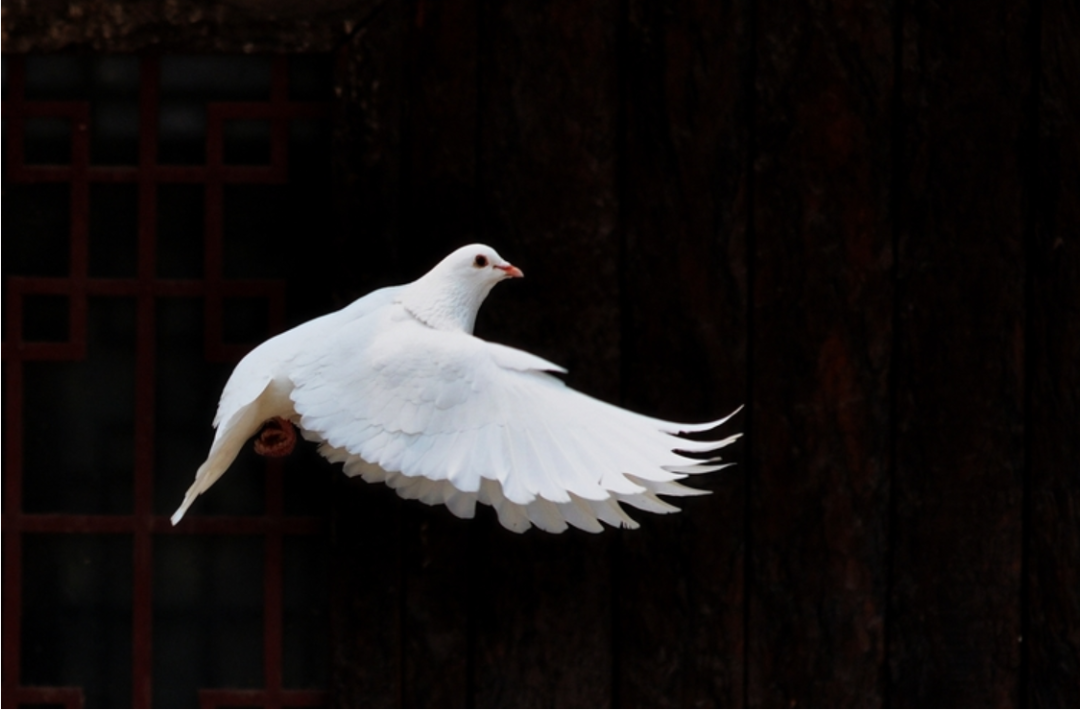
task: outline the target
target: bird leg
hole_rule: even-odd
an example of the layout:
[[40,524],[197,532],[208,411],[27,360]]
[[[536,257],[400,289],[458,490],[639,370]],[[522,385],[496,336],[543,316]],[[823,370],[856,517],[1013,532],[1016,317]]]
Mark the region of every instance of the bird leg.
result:
[[295,427],[287,420],[280,417],[274,417],[264,423],[254,442],[254,449],[257,454],[268,457],[283,457],[291,453],[295,447],[297,437]]

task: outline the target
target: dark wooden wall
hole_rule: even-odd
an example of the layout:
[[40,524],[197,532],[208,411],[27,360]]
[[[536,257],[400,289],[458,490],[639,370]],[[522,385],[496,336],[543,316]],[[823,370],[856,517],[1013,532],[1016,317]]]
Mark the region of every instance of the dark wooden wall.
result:
[[340,230],[297,240],[296,247],[326,250],[326,298],[340,304],[381,284],[414,278],[456,244],[484,240],[525,270],[527,279],[498,287],[481,316],[480,335],[530,350],[570,368],[571,385],[646,413],[676,419],[713,418],[746,403],[730,429],[745,431],[736,468],[707,478],[712,496],[690,500],[676,517],[642,516],[638,531],[512,535],[487,510],[471,523],[339,476],[333,521],[333,691],[341,706],[939,706],[1080,706],[1080,9],[1066,0],[824,2],[820,0],[598,0],[594,2],[407,1],[319,3],[313,15],[289,15],[285,4],[253,1],[180,12],[152,2],[132,3],[124,25],[91,2],[77,20],[5,2],[6,49],[335,51],[338,61],[335,150]]

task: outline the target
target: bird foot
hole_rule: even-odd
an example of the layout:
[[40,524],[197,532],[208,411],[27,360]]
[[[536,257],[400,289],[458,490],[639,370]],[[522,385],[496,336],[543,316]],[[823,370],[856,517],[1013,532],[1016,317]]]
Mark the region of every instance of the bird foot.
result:
[[276,458],[286,456],[294,450],[297,438],[295,427],[287,420],[280,417],[275,417],[264,423],[254,442],[254,449],[257,454],[268,457]]

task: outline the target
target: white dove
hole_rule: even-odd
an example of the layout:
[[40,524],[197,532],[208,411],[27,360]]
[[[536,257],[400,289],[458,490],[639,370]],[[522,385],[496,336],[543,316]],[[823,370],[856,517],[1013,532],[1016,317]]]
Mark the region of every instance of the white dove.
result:
[[210,452],[171,522],[178,523],[193,502],[225,472],[247,440],[263,430],[255,445],[258,452],[278,456],[292,450],[297,425],[305,438],[320,442],[319,452],[332,462],[342,462],[345,474],[388,485],[404,498],[445,505],[459,518],[473,518],[476,502],[494,506],[502,526],[519,533],[534,525],[556,534],[571,525],[590,532],[602,531],[601,521],[613,526],[638,527],[619,504],[659,513],[679,510],[657,496],[686,496],[708,493],[679,484],[679,479],[724,468],[719,458],[693,458],[675,452],[712,453],[740,436],[714,441],[692,441],[674,434],[714,429],[731,417],[696,425],[673,423],[636,414],[579,393],[550,373],[566,370],[527,352],[482,340],[472,335],[477,311],[496,282],[523,274],[486,245],[469,245],[453,252],[412,284],[379,289],[343,309],[308,322],[264,342],[240,361],[224,388],[214,423],[217,430]]

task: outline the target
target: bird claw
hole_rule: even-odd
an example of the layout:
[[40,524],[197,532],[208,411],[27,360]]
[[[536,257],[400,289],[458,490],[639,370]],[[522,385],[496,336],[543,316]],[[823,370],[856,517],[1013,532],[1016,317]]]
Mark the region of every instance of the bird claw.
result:
[[254,449],[257,454],[267,457],[276,458],[287,456],[294,450],[296,443],[296,430],[292,423],[280,417],[274,417],[264,423],[254,442]]

